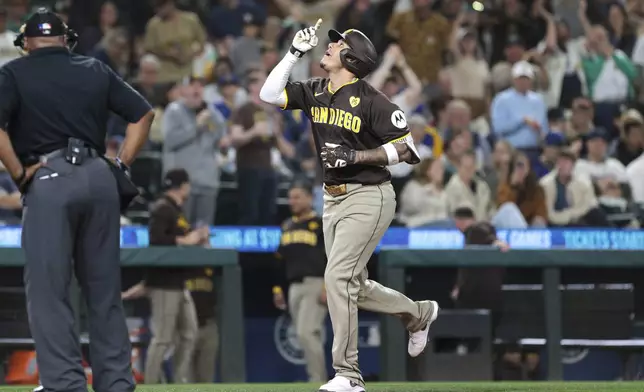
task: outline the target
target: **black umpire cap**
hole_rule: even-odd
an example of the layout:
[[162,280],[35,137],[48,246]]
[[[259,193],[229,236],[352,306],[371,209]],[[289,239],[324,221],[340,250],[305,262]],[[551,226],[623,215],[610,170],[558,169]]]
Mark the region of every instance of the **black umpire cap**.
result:
[[342,63],[345,68],[359,78],[364,78],[376,68],[377,54],[376,50],[373,44],[367,36],[359,30],[351,29],[347,30],[343,33],[333,29],[329,31],[328,36],[332,43],[342,40],[350,47],[340,52],[340,58]]
[[183,184],[189,183],[189,176],[186,170],[178,168],[180,169],[173,169],[167,172],[164,177],[163,184],[163,189],[167,191],[167,190],[176,189],[180,188]]
[[49,37],[62,36],[67,34],[67,27],[61,18],[53,12],[45,8],[41,8],[25,22],[24,35],[26,37]]

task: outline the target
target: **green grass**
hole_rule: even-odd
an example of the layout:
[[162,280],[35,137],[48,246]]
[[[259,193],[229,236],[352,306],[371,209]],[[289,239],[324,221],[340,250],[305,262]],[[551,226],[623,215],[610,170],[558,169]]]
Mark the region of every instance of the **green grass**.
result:
[[[595,391],[610,392],[627,392],[644,391],[644,382],[564,382],[556,383],[544,382],[534,383],[530,382],[520,383],[485,383],[481,382],[465,383],[368,383],[367,392],[591,392]],[[316,392],[319,385],[315,384],[208,384],[206,385],[142,385],[136,389],[141,392]],[[32,387],[0,387],[0,392],[16,392],[31,391]]]

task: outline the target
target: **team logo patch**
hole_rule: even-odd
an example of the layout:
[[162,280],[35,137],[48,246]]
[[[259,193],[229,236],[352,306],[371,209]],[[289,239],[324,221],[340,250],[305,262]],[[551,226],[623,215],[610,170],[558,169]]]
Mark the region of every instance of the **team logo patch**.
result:
[[401,110],[397,110],[392,113],[391,117],[391,121],[393,125],[397,128],[402,129],[406,129],[407,125],[406,118],[404,114]]
[[[274,342],[279,353],[285,360],[295,365],[305,365],[306,363],[303,352],[296,335],[295,327],[289,318],[282,314],[276,321],[274,332]],[[326,342],[326,332],[325,328],[322,328],[322,332],[323,342]]]
[[352,96],[351,98],[350,96],[349,102],[352,108],[353,106],[354,108],[359,105],[360,102],[360,98]]
[[308,227],[310,231],[315,231],[319,226],[317,222],[313,221],[311,222],[309,222]]

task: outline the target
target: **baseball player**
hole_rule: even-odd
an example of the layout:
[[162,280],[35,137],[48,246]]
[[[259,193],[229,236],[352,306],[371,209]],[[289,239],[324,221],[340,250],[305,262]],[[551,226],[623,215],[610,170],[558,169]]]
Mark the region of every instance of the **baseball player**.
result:
[[377,54],[371,41],[359,30],[348,30],[343,33],[331,29],[328,34],[330,43],[319,64],[328,74],[328,78],[316,78],[300,82],[289,82],[290,72],[301,57],[318,44],[317,31],[321,23],[320,19],[316,25],[299,31],[295,37],[289,51],[269,75],[260,93],[261,100],[288,110],[301,109],[311,120],[315,144],[324,170],[324,202],[323,225],[325,245],[328,261],[325,273],[328,306],[334,333],[332,353],[335,377],[318,391],[331,392],[365,392],[364,383],[358,364],[358,308],[400,316],[410,335],[407,352],[412,356],[418,356],[426,346],[429,326],[438,316],[439,306],[433,301],[415,302],[403,295],[367,278],[367,263],[394,216],[395,208],[395,195],[386,166],[402,162],[419,163],[419,155],[414,146],[404,113],[381,93],[362,79],[375,69]]

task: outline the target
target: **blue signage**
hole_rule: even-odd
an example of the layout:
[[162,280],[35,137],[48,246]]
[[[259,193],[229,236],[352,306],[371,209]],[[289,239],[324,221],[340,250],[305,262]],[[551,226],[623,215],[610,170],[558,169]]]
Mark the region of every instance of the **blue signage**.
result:
[[[516,249],[536,249],[635,250],[639,251],[644,250],[644,230],[586,229],[530,229],[526,230],[498,230],[498,236]],[[219,226],[211,228],[211,247],[222,249],[233,249],[243,252],[275,252],[280,240],[280,227],[253,227]],[[411,249],[462,249],[464,244],[463,237],[459,231],[452,229],[421,229],[391,228],[386,232],[379,247]],[[121,246],[125,248],[148,247],[148,229],[143,226],[127,226],[121,228]],[[0,226],[0,247],[20,247],[21,227]]]

